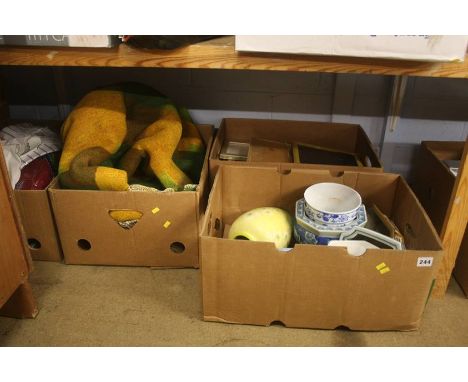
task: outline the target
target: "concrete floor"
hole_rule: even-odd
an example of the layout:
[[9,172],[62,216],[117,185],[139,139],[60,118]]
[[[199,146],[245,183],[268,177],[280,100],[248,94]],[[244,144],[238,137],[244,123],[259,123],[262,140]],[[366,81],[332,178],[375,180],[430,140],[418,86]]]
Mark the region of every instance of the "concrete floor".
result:
[[468,346],[468,303],[457,284],[452,280],[444,300],[431,299],[426,309],[421,329],[413,332],[355,332],[340,330],[289,329],[280,326],[264,327],[206,322],[202,321],[199,271],[190,269],[184,270],[153,270],[145,268],[91,266],[74,266],[37,261],[30,280],[41,312],[35,319],[18,320],[0,317],[0,345],[5,346]]

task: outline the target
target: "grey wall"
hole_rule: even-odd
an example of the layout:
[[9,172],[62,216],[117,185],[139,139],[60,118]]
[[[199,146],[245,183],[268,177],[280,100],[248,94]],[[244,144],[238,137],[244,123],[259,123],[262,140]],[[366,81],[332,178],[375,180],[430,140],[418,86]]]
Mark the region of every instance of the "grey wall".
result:
[[123,68],[77,68],[1,67],[0,74],[4,77],[11,118],[62,119],[84,94],[95,87],[121,81],[137,81],[149,84],[190,109],[195,120],[200,123],[211,123],[218,126],[223,117],[249,117],[271,119],[292,119],[356,123],[364,127],[377,151],[383,150],[384,170],[408,175],[419,144],[422,140],[464,140],[468,133],[468,79],[409,78],[400,119],[394,131],[387,131],[381,148],[389,99],[392,88],[392,77],[386,76],[259,71]]

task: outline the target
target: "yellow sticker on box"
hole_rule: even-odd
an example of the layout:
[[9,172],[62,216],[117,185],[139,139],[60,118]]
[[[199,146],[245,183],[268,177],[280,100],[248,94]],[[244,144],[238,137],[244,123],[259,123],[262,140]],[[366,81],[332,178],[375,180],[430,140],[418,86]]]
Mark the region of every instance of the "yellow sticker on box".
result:
[[379,274],[384,274],[390,271],[390,268],[383,262],[376,266],[376,269],[381,273]]
[[158,213],[160,210],[160,208],[156,207],[154,208],[150,211],[154,214]]
[[167,220],[163,225],[163,227],[167,229],[171,224],[171,222]]
[[385,263],[381,263],[377,265],[376,268],[376,269],[380,271],[382,269],[386,267],[386,264]]

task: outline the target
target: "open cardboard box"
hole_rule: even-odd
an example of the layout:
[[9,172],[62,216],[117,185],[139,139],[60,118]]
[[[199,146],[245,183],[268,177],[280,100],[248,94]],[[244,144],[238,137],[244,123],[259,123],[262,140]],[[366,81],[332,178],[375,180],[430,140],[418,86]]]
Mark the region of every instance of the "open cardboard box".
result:
[[[18,190],[14,189],[13,194],[20,216],[21,221],[31,255],[33,260],[40,260],[61,262],[62,258],[62,253],[49,198],[47,189],[41,190]],[[0,129],[6,126],[21,123],[28,122],[38,126],[47,126],[52,129],[56,129],[59,125],[57,121],[30,121],[6,119],[0,122]]]
[[[414,172],[415,182],[413,187],[415,192],[433,223],[438,233],[440,234],[444,223],[451,196],[455,183],[456,178],[443,161],[446,160],[461,160],[465,143],[462,141],[422,141],[418,159]],[[457,260],[453,274],[468,298],[468,229],[465,229],[464,237],[458,253]]]
[[[358,125],[350,124],[301,121],[292,121],[257,119],[225,118],[222,122],[212,146],[210,157],[210,179],[213,180],[219,167],[223,165],[250,166],[261,166],[283,168],[291,168],[330,169],[336,171],[344,171],[357,170],[367,172],[382,172],[383,168],[381,162],[373,149],[370,141],[362,127]],[[293,163],[293,154],[289,156],[291,160],[278,162],[276,158],[287,158],[280,144],[287,144],[291,145],[295,143],[309,144],[339,151],[354,153],[363,164],[370,163],[371,166],[351,166],[304,163]],[[266,144],[262,147],[258,147],[254,155],[250,152],[246,162],[239,161],[221,160],[219,156],[224,143],[230,141],[250,143],[252,141],[256,146],[260,140],[273,142],[269,148]],[[277,151],[268,153],[268,149]],[[272,145],[276,141],[276,148]]]
[[[167,192],[105,191],[60,189],[57,179],[49,189],[53,211],[56,220],[64,255],[65,263],[70,264],[128,265],[137,266],[168,267],[199,267],[199,247],[198,240],[200,221],[205,210],[208,191],[208,158],[213,136],[213,127],[208,125],[198,125],[206,146],[206,152],[199,183],[196,191]],[[131,229],[122,228],[108,213],[113,210],[127,210],[140,211],[143,215]]]
[[[294,169],[281,173],[277,169],[264,167],[222,166],[218,172],[210,196],[200,239],[203,298],[203,314],[205,320],[232,323],[266,325],[279,321],[288,327],[333,329],[343,325],[354,330],[413,330],[418,328],[433,282],[442,253],[440,240],[423,208],[403,178],[396,174],[344,172],[341,176],[335,176],[329,171]],[[295,202],[302,197],[305,189],[313,183],[332,182],[345,184],[357,190],[367,205],[374,203],[394,221],[404,236],[407,250],[372,249],[357,257],[348,255],[346,248],[298,244],[288,251],[278,251],[273,243],[223,239],[224,230],[241,214],[254,208],[265,206],[281,207],[293,214]]]

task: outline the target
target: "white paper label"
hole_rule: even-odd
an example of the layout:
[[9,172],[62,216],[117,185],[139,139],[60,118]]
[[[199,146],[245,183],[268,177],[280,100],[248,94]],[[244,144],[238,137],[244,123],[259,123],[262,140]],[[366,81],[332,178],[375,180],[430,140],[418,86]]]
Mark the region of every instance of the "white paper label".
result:
[[431,267],[433,262],[433,257],[418,257],[417,262],[417,267]]

